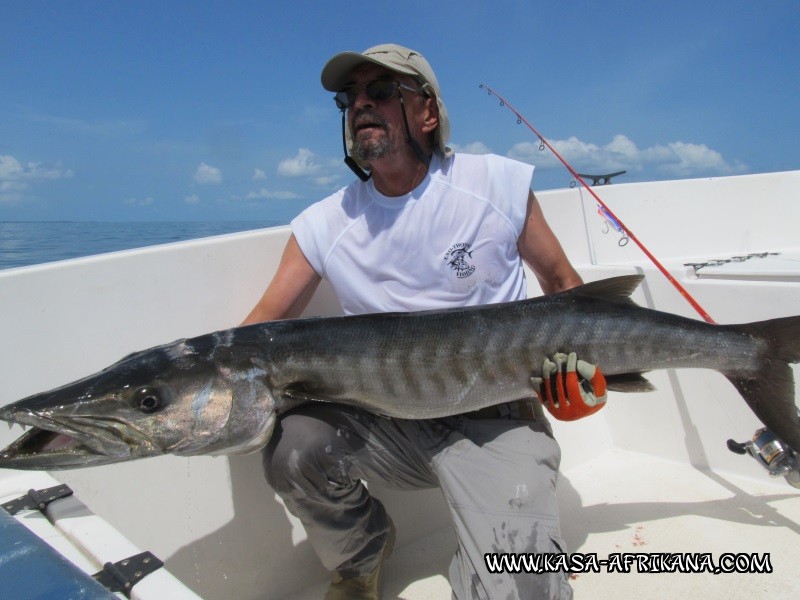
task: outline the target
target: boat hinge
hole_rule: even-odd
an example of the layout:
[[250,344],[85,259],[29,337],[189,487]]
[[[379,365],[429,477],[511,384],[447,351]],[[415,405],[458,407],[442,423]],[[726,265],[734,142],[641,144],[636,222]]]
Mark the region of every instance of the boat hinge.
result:
[[162,567],[164,563],[149,551],[139,554],[114,563],[105,563],[103,570],[91,576],[110,591],[115,593],[120,591],[129,599],[133,586],[143,578]]
[[27,494],[9,502],[5,503],[0,506],[13,516],[24,510],[38,510],[42,512],[53,501],[72,495],[74,491],[65,484],[57,486],[39,490],[30,489]]

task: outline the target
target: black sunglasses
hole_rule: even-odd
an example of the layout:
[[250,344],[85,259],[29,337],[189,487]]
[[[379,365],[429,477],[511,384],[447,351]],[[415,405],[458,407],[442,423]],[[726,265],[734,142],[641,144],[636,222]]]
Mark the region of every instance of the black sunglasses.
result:
[[348,86],[336,93],[334,100],[337,107],[341,110],[346,110],[352,106],[361,90],[364,90],[368,98],[374,101],[381,102],[386,101],[394,97],[397,92],[402,89],[428,97],[425,92],[413,88],[394,80],[379,79],[360,85],[354,85]]

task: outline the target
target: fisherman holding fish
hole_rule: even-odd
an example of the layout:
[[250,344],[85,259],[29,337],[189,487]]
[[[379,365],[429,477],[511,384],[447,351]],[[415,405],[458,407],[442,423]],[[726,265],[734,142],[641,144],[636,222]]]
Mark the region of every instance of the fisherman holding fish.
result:
[[[488,573],[485,556],[516,563],[520,557],[501,554],[546,554],[557,568],[562,553],[555,488],[561,456],[542,406],[558,419],[574,421],[604,407],[606,389],[631,392],[653,389],[642,374],[656,369],[699,368],[715,370],[726,376],[771,434],[730,448],[752,456],[799,488],[800,423],[791,364],[800,362],[800,315],[742,324],[717,325],[636,306],[630,298],[643,276],[620,276],[583,285],[545,221],[530,187],[533,167],[500,157],[453,154],[448,147],[449,121],[438,83],[428,63],[418,53],[392,44],[335,55],[324,67],[321,80],[341,111],[346,163],[360,179],[298,215],[277,272],[246,322],[255,324],[178,340],[128,355],[97,373],[0,407],[0,421],[32,427],[0,452],[0,468],[54,470],[112,464],[151,456],[243,454],[263,449],[265,475],[291,512],[300,518],[322,563],[335,573],[326,598],[378,598],[380,567],[392,550],[396,531],[382,504],[369,496],[362,480],[405,489],[440,487],[449,507],[459,545],[449,571],[454,598],[571,598],[567,573]],[[349,316],[285,320],[302,313],[323,277],[329,280]],[[547,296],[527,300],[523,262],[529,264]],[[602,360],[604,373],[575,354],[593,362]]]
[[[292,233],[273,279],[245,322],[261,324],[210,333],[133,353],[93,375],[0,407],[0,420],[32,427],[0,452],[0,469],[72,469],[168,454],[183,456],[248,453],[262,448],[266,479],[303,524],[322,563],[334,573],[327,599],[379,598],[381,567],[394,545],[395,527],[382,504],[370,496],[362,480],[407,490],[440,487],[449,507],[459,544],[449,572],[454,598],[571,598],[567,573],[488,573],[484,553],[562,553],[555,487],[561,454],[542,406],[559,419],[574,420],[597,411],[605,404],[606,380],[598,368],[576,357],[604,357],[605,372],[630,378],[653,368],[698,366],[697,355],[710,357],[704,366],[724,371],[765,421],[800,447],[800,431],[787,360],[800,361],[800,321],[780,320],[727,330],[702,354],[694,337],[688,365],[673,354],[678,344],[664,344],[661,356],[642,356],[592,325],[598,319],[627,324],[619,312],[666,323],[662,336],[691,329],[674,318],[603,298],[627,298],[641,279],[630,277],[582,286],[580,290],[527,301],[523,261],[531,267],[545,293],[563,292],[582,283],[546,222],[530,187],[534,167],[498,156],[454,154],[448,146],[450,126],[438,81],[422,55],[397,45],[381,45],[365,51],[337,54],[323,67],[322,86],[333,92],[341,115],[346,162],[359,179],[312,206],[292,221]],[[349,317],[283,320],[301,315],[323,277],[329,281]],[[557,321],[566,312],[578,325],[582,343]],[[763,350],[778,347],[777,361]]]
[[[522,261],[531,267],[546,294],[565,290],[583,283],[546,222],[530,186],[534,167],[498,156],[455,154],[447,145],[451,128],[437,79],[428,62],[417,51],[387,43],[364,51],[339,53],[327,62],[320,78],[342,112],[345,161],[359,179],[309,208],[291,222],[292,232],[273,280],[243,324],[296,317],[303,311],[323,277],[331,283],[346,314],[399,312],[493,303],[525,299],[527,286]],[[381,503],[370,496],[362,480],[403,489],[441,488],[451,511],[459,545],[449,570],[455,598],[571,598],[567,573],[490,575],[483,561],[485,552],[562,553],[555,486],[561,453],[538,401],[521,400],[442,419],[405,420],[384,418],[356,408],[320,403],[306,404],[281,416],[263,456],[266,476],[289,510],[303,522],[312,544],[324,565],[335,573],[326,598],[378,598],[380,566],[393,550],[395,528]],[[605,404],[605,382],[599,370],[569,354],[545,361],[543,378],[532,381],[531,394],[542,386],[545,405],[557,418],[572,420],[593,413]]]

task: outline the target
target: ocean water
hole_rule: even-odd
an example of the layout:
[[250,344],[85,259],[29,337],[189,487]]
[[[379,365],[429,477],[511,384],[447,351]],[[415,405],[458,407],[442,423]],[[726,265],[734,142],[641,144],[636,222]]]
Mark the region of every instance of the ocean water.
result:
[[256,229],[282,224],[274,221],[164,222],[0,222],[0,270],[147,246]]

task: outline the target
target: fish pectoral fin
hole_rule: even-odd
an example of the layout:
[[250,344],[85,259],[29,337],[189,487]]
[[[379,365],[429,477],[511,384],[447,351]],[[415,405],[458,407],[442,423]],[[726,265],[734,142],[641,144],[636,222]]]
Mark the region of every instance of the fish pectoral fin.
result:
[[624,373],[626,374],[606,375],[606,386],[607,390],[611,391],[627,393],[638,393],[655,391],[655,386],[640,373]]
[[330,403],[334,402],[333,400],[320,397],[301,390],[288,388],[281,391],[280,395],[283,400],[295,404],[303,404],[313,402],[321,402]]
[[379,416],[391,418],[405,418],[401,412],[389,410],[383,410],[373,403],[366,401],[361,401],[349,398],[327,398],[300,390],[290,388],[286,388],[280,394],[280,399],[285,408],[277,412],[281,413],[302,404],[313,403],[340,404],[339,405],[359,408],[370,412]]

